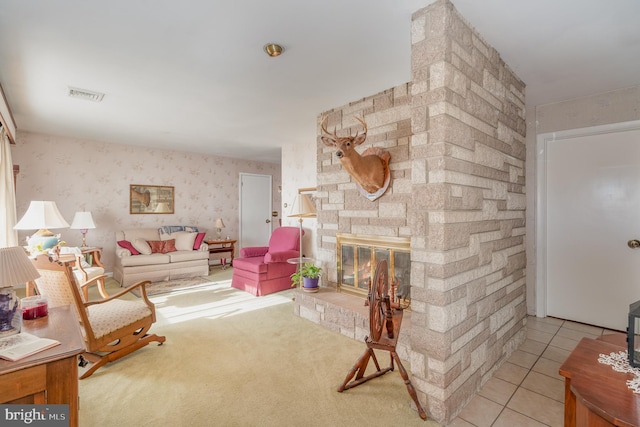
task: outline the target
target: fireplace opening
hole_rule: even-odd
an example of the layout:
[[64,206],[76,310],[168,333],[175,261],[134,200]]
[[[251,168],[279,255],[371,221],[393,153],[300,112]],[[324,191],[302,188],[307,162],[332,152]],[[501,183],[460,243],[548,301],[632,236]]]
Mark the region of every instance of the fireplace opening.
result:
[[337,286],[339,292],[343,292],[359,296],[365,299],[368,295],[371,282],[378,261],[386,260],[389,268],[389,280],[391,301],[397,306],[405,309],[409,308],[411,299],[410,292],[411,283],[410,276],[411,267],[410,256],[410,242],[409,238],[361,235],[337,233]]

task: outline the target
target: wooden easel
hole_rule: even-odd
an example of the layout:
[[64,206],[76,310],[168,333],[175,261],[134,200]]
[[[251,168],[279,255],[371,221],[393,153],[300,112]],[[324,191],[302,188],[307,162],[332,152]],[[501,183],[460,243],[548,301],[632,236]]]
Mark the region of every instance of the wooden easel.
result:
[[[366,350],[349,372],[342,385],[338,388],[339,392],[355,387],[371,379],[376,378],[394,369],[394,359],[397,364],[408,391],[417,408],[420,418],[426,420],[427,416],[418,399],[417,395],[396,351],[396,347],[403,316],[403,310],[392,310],[388,293],[388,286],[387,273],[388,269],[386,260],[381,260],[377,265],[369,297],[369,310],[370,336],[365,338]],[[373,349],[386,351],[390,352],[390,366],[381,370]],[[370,359],[373,359],[376,369],[372,374],[364,375]],[[386,334],[382,333],[386,327]],[[354,375],[355,379],[351,381]]]

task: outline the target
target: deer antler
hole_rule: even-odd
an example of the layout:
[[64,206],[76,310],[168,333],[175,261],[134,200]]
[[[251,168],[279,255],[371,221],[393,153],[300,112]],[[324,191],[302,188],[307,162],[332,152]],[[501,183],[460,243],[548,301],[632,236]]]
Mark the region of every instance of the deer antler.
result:
[[334,130],[333,133],[330,133],[326,128],[326,122],[328,117],[326,116],[322,119],[321,126],[321,130],[325,133],[331,136],[335,139],[338,138],[336,134],[336,129],[334,126]]
[[[353,117],[360,122],[363,125],[364,129],[364,135],[366,136],[368,128],[367,127],[366,122],[362,119],[361,119],[356,116]],[[359,130],[356,134],[356,138],[358,136],[359,132]]]

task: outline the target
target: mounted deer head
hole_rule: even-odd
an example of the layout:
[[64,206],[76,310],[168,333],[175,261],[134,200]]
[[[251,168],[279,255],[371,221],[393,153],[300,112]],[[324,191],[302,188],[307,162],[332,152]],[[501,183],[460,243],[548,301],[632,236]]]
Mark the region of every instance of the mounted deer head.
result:
[[364,126],[364,132],[361,136],[358,131],[355,136],[339,137],[336,134],[335,127],[333,133],[329,133],[326,128],[326,116],[322,121],[321,126],[322,132],[326,135],[321,135],[321,139],[325,145],[336,149],[336,155],[345,169],[366,192],[371,193],[375,193],[383,187],[385,183],[390,155],[384,150],[378,149],[376,153],[369,154],[365,154],[368,150],[362,155],[357,152],[355,148],[365,141],[367,133],[367,126],[364,120],[357,117],[355,118]]

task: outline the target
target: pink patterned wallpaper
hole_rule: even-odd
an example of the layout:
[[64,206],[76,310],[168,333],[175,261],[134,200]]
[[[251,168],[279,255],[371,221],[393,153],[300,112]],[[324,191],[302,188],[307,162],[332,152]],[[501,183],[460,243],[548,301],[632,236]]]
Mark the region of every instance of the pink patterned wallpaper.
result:
[[[110,273],[113,268],[115,237],[115,230],[139,227],[155,227],[163,225],[194,225],[213,236],[216,231],[213,225],[216,218],[222,218],[227,227],[221,232],[234,238],[238,237],[239,173],[271,174],[273,186],[273,209],[280,211],[281,197],[278,188],[281,184],[280,165],[185,152],[163,150],[30,133],[18,131],[17,145],[12,146],[13,163],[21,166],[17,181],[17,213],[19,219],[24,214],[31,200],[54,200],[67,222],[71,223],[76,211],[86,210],[91,212],[97,228],[87,233],[87,245],[102,247],[105,270]],[[130,184],[175,186],[175,214],[129,214],[129,188]],[[80,246],[82,240],[80,230],[63,229],[51,231],[61,233],[68,246]],[[21,241],[32,232],[23,231],[18,234]]]

